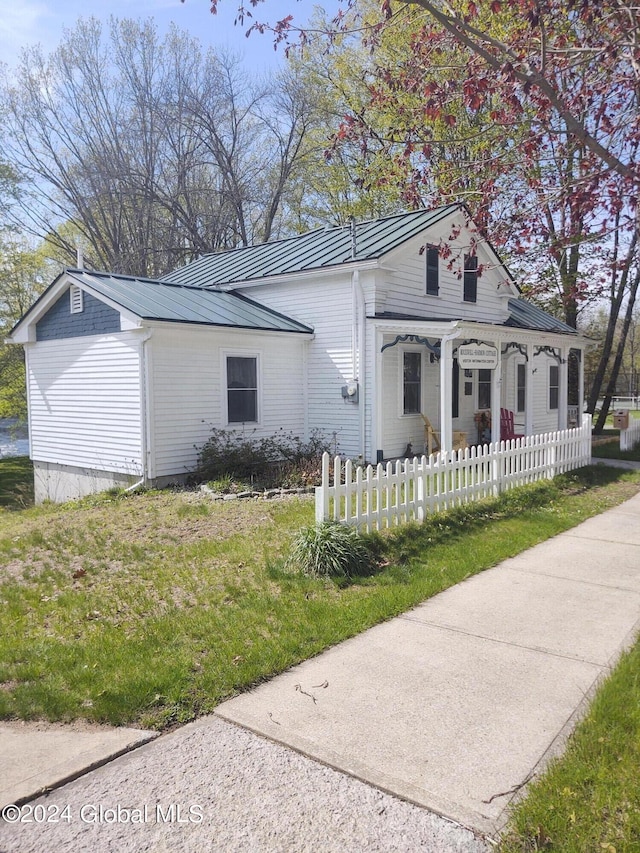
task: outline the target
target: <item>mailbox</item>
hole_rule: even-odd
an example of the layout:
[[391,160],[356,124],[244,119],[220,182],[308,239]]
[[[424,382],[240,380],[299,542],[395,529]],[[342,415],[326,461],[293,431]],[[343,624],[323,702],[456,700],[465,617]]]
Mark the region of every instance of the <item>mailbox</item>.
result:
[[614,429],[624,430],[628,429],[629,425],[629,414],[628,410],[616,410],[613,417],[614,425]]

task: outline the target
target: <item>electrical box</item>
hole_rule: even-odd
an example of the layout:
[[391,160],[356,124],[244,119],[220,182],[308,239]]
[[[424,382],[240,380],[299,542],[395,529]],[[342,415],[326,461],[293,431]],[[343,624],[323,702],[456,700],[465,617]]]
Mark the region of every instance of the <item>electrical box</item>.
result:
[[342,396],[346,401],[357,403],[359,399],[359,383],[355,380],[346,385],[342,386],[341,390]]
[[613,417],[614,425],[614,429],[624,430],[628,429],[629,425],[629,410],[616,410]]

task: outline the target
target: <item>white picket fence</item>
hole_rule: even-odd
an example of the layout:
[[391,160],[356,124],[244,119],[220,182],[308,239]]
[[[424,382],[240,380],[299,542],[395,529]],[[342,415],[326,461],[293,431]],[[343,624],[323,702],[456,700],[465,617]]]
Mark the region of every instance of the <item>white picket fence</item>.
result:
[[334,520],[367,531],[425,519],[426,514],[498,494],[511,488],[554,476],[589,464],[591,456],[591,416],[583,415],[582,426],[572,429],[530,436],[521,439],[408,459],[365,467],[335,457],[332,463],[329,453],[323,455],[322,485],[316,488],[316,522]]
[[623,451],[632,450],[640,441],[640,419],[636,418],[630,418],[628,428],[620,431],[620,449]]

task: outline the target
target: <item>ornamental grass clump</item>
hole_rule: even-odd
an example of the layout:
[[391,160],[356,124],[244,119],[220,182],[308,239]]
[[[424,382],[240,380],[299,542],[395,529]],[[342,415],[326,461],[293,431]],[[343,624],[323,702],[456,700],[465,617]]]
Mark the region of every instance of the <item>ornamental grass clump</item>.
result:
[[355,529],[338,523],[330,521],[302,528],[294,538],[287,566],[309,576],[321,578],[347,578],[365,575],[371,572],[374,564],[374,556],[365,542]]

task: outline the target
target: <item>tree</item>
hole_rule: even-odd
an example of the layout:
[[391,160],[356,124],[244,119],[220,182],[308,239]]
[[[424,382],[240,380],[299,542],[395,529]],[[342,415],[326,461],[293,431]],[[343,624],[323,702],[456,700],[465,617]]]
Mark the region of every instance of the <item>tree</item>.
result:
[[[311,113],[311,104],[294,98],[301,94],[285,81],[249,81],[233,56],[202,51],[199,42],[174,27],[161,42],[152,23],[112,19],[107,33],[96,19],[81,20],[49,58],[38,47],[24,53],[15,80],[5,79],[2,86],[2,142],[7,159],[29,185],[13,218],[17,225],[42,239],[46,234],[73,263],[76,248],[61,224],[82,237],[87,263],[93,267],[156,277],[201,253],[245,244],[273,234]],[[276,91],[282,112],[274,115]]]
[[[576,324],[578,304],[587,283],[579,274],[583,249],[599,239],[601,247],[618,235],[619,259],[626,254],[633,261],[640,224],[638,201],[640,186],[640,14],[638,8],[618,0],[571,1],[549,0],[414,0],[395,5],[384,0],[381,18],[370,24],[354,1],[347,3],[348,14],[338,13],[333,23],[332,41],[359,23],[366,28],[368,42],[375,53],[383,46],[388,32],[414,8],[427,12],[419,31],[409,31],[406,57],[401,68],[382,73],[371,100],[377,122],[381,108],[399,98],[402,102],[408,165],[413,167],[420,158],[424,161],[416,173],[419,183],[431,177],[433,148],[444,140],[433,140],[433,121],[457,128],[460,108],[472,115],[485,116],[508,137],[517,129],[509,144],[497,146],[496,154],[475,187],[482,200],[479,221],[489,227],[496,219],[491,207],[508,182],[515,153],[526,169],[526,189],[517,208],[542,212],[541,226],[523,230],[518,222],[513,230],[522,256],[540,235],[549,241],[567,321]],[[634,279],[624,275],[625,260],[611,270],[620,286],[630,285],[622,299],[611,302],[615,313],[626,299],[626,313],[633,309]],[[380,127],[359,118],[354,125],[365,139],[380,138]],[[423,103],[422,112],[404,110],[404,93],[415,89]],[[438,59],[444,54],[454,57],[461,52],[467,57],[465,63],[449,63],[449,74]],[[289,18],[275,27],[277,38],[284,38],[292,25]],[[422,147],[417,151],[412,132],[416,131]],[[353,120],[344,130],[353,138]]]
[[54,273],[56,265],[47,258],[47,249],[45,245],[36,250],[31,249],[24,240],[11,231],[6,229],[0,231],[0,418],[16,418],[21,421],[26,421],[27,409],[23,347],[5,344],[5,339],[8,333],[40,294]]

